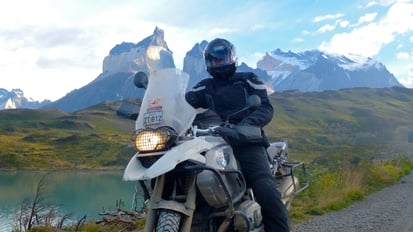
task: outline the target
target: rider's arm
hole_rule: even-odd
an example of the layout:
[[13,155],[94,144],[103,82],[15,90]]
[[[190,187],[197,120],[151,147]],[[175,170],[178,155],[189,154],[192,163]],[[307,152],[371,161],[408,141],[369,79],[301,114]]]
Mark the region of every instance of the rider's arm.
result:
[[265,85],[263,83],[256,75],[250,75],[247,79],[247,83],[249,84],[250,90],[250,95],[258,95],[261,100],[261,105],[256,108],[250,115],[243,119],[240,123],[243,124],[258,126],[263,127],[269,123],[273,119],[274,110],[269,100]]
[[206,95],[205,97],[206,91],[206,87],[208,80],[209,79],[204,79],[197,84],[190,90],[185,94],[185,98],[186,100],[192,107],[197,108],[204,108],[204,109],[208,108],[206,100]]

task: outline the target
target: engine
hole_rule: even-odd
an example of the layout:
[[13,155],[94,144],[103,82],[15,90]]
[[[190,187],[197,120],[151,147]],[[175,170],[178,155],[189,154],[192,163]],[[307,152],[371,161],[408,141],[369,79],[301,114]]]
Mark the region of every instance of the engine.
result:
[[[202,195],[210,206],[216,208],[222,207],[227,205],[229,200],[234,201],[234,199],[240,199],[244,193],[245,189],[245,183],[235,171],[239,171],[238,164],[233,154],[232,148],[228,145],[221,145],[210,150],[205,154],[207,167],[216,170],[217,172],[209,170],[204,170],[199,173],[197,177],[197,185]],[[226,191],[230,194],[230,200],[227,196]]]

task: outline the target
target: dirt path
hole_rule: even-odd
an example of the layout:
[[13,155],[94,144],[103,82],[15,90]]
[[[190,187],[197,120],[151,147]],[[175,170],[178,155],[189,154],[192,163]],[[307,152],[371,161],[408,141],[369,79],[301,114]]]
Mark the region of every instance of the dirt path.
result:
[[317,216],[301,224],[295,225],[292,229],[293,232],[310,232],[314,231],[321,232],[363,232],[367,231],[382,232],[388,232],[392,231],[403,232],[413,232],[413,171],[410,175],[403,177],[400,182],[392,186],[386,188],[369,196],[364,200],[356,203],[343,210],[326,214],[322,216]]

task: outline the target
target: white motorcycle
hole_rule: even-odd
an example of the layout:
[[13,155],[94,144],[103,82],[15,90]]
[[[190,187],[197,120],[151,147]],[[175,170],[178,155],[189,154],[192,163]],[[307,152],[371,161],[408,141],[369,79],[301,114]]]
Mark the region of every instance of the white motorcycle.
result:
[[[123,179],[127,181],[139,181],[144,191],[149,206],[147,211],[145,228],[146,232],[159,231],[183,232],[196,231],[263,231],[261,209],[254,197],[254,193],[247,186],[231,147],[217,131],[222,125],[211,122],[203,123],[203,128],[196,124],[194,120],[198,112],[187,103],[184,96],[189,78],[187,74],[174,68],[153,71],[149,79],[145,73],[140,72],[135,75],[135,85],[146,89],[136,122],[136,130],[134,134],[134,144],[137,151],[130,160],[124,172]],[[274,178],[274,182],[281,193],[284,204],[289,209],[294,196],[308,186],[308,180],[304,164],[299,162],[288,162],[288,145],[287,140],[270,144],[268,150],[269,162]],[[304,183],[300,187],[294,172],[298,168],[303,171]],[[258,130],[251,128],[244,128],[245,138],[254,137],[253,132]],[[245,110],[260,103],[254,100]]]

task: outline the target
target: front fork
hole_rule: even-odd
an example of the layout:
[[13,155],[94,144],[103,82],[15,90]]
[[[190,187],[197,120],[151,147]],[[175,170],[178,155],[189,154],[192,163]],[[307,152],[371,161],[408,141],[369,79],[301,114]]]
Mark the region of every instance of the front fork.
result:
[[195,206],[196,196],[196,175],[190,175],[187,180],[188,188],[185,202],[182,203],[177,201],[171,200],[166,200],[162,199],[162,194],[164,189],[165,183],[165,174],[156,178],[155,183],[154,189],[152,195],[150,199],[150,206],[148,211],[144,232],[153,232],[157,223],[157,211],[161,209],[166,209],[181,213],[181,214],[186,216],[181,219],[181,232],[190,232],[193,217],[196,205]]

